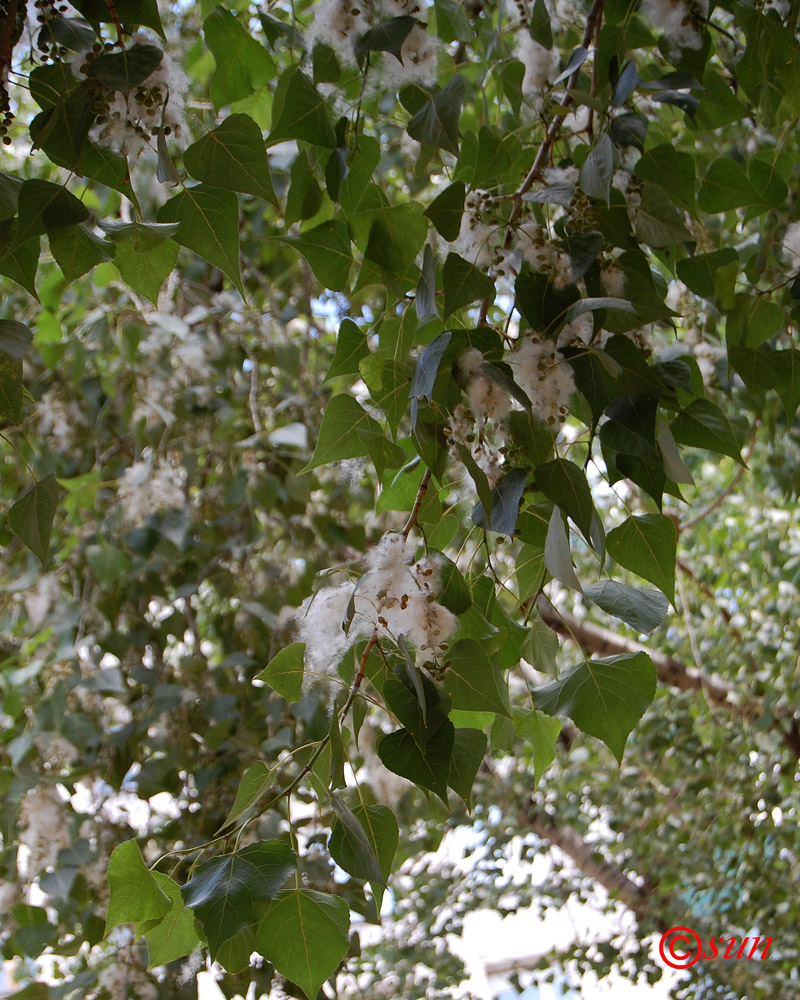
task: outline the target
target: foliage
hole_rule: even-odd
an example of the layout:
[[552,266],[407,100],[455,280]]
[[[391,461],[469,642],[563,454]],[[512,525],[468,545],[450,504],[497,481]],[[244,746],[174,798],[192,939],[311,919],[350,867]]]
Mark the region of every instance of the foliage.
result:
[[[657,979],[646,938],[675,921],[767,933],[794,926],[794,773],[800,748],[792,700],[796,552],[775,542],[769,525],[794,522],[791,506],[774,516],[774,481],[795,492],[800,221],[795,220],[800,102],[797,3],[621,1],[454,4],[451,0],[194,5],[40,1],[30,22],[20,0],[3,0],[0,57],[5,168],[0,174],[0,419],[2,423],[2,852],[3,952],[36,996],[192,996],[199,953],[220,964],[226,995],[277,988],[300,997],[361,988],[374,995],[452,995],[464,973],[445,941],[470,906],[503,899],[503,860],[515,844],[525,852],[598,838],[609,867],[586,872],[637,914],[639,943],[630,957],[604,945],[562,955],[604,975],[615,968]],[[690,972],[693,995],[792,996],[797,943],[782,934],[771,967],[699,965]],[[480,835],[485,860],[457,877],[420,858],[460,824]],[[380,947],[359,943],[358,922],[379,923],[383,905],[390,926]],[[577,878],[557,875],[537,892],[539,901],[566,899]],[[729,525],[718,511],[738,485],[753,492]],[[44,952],[59,956],[58,986],[36,964]],[[557,651],[556,631],[582,646]]]

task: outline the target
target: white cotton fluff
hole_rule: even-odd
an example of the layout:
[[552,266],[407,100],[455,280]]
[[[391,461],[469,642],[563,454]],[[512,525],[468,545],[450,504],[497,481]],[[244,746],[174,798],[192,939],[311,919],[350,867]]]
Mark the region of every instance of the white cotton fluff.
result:
[[322,0],[313,5],[313,19],[305,34],[305,43],[310,53],[316,44],[326,45],[334,50],[340,62],[348,66],[356,66],[355,47],[359,37],[371,28],[364,12],[364,4],[357,4],[350,0]]
[[124,962],[116,962],[103,969],[98,977],[98,983],[109,995],[112,1000],[127,1000],[131,997],[135,997],[139,1000],[157,1000],[159,991],[155,983],[151,981],[140,967]]
[[702,21],[700,16],[707,12],[707,0],[694,4],[695,10],[683,0],[642,0],[641,9],[645,16],[655,28],[662,30],[669,43],[671,52],[677,52],[683,49],[698,50],[702,44]]
[[20,817],[20,844],[25,846],[29,851],[25,872],[26,878],[31,879],[43,869],[55,865],[59,851],[69,846],[72,841],[69,828],[69,822],[64,803],[55,787],[41,783],[27,792],[22,802]]
[[77,403],[72,400],[61,400],[55,387],[50,387],[39,400],[35,411],[38,424],[37,428],[40,435],[51,438],[53,443],[59,451],[66,452],[74,442],[76,429],[87,424]]
[[163,466],[153,470],[147,461],[139,461],[126,469],[118,487],[118,501],[122,510],[123,518],[132,525],[141,525],[150,514],[165,510],[183,508],[186,502],[184,487],[186,472],[182,467]]
[[569,256],[550,240],[545,230],[536,223],[528,222],[517,228],[514,237],[514,246],[535,271],[549,274],[557,288],[561,288],[570,282],[571,264]]
[[782,254],[784,261],[792,271],[800,269],[800,221],[790,224],[785,232],[782,244]]
[[524,96],[529,99],[534,99],[540,96],[547,86],[558,74],[558,49],[554,46],[551,50],[546,49],[532,38],[525,28],[518,32],[514,52],[515,57],[525,66],[525,72],[522,83],[522,91]]
[[600,271],[600,280],[604,291],[607,296],[618,297],[623,297],[625,290],[626,280],[625,273],[621,269],[612,265],[604,268]]
[[476,189],[467,194],[459,235],[451,247],[462,257],[477,267],[487,269],[492,265],[496,251],[492,244],[502,239],[502,227],[491,218],[492,197],[487,191]]
[[501,421],[507,416],[511,408],[511,401],[507,393],[495,381],[484,374],[481,368],[484,358],[480,350],[472,348],[463,355],[459,361],[459,372],[465,384],[465,388],[470,408],[476,417]]
[[530,398],[534,413],[553,429],[565,420],[569,400],[575,388],[571,367],[560,357],[554,342],[534,336],[527,336],[508,359],[514,371],[515,380]]
[[[370,550],[365,559],[367,570],[356,586],[351,582],[323,589],[303,603],[296,616],[299,639],[306,643],[305,657],[308,667],[320,673],[333,675],[340,660],[354,639],[369,635],[376,629],[379,638],[388,637],[396,642],[401,635],[416,648],[418,662],[430,660],[446,648],[446,641],[456,625],[456,616],[435,601],[435,590],[439,583],[438,568],[432,559],[414,560],[414,546],[397,533],[388,533]],[[342,626],[352,599],[354,611],[347,636]]]
[[391,53],[383,53],[377,63],[373,83],[381,90],[396,90],[413,83],[429,88],[435,86],[437,79],[437,66],[438,54],[441,44],[437,38],[429,34],[418,24],[413,27],[403,44],[401,50],[401,60],[396,59]]
[[[165,126],[171,139],[180,140],[185,129],[185,97],[188,87],[188,78],[179,64],[165,52],[159,66],[140,84],[132,89],[127,96],[117,91],[108,90],[108,106],[106,112],[93,126],[89,134],[91,140],[121,155],[137,155],[149,144],[153,131]],[[132,37],[131,44],[151,44],[150,39],[140,33]],[[72,68],[78,78],[83,74],[78,63]]]

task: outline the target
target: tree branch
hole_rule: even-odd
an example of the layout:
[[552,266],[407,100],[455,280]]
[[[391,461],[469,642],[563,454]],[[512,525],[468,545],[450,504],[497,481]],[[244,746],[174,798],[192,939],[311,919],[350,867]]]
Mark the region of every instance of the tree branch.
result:
[[723,681],[715,679],[698,669],[688,666],[676,658],[645,646],[599,626],[580,620],[565,612],[555,609],[547,600],[539,600],[539,611],[546,624],[559,634],[574,641],[586,652],[602,656],[645,652],[655,665],[659,681],[665,685],[683,691],[701,691],[712,705],[729,710],[741,718],[752,721],[771,715],[767,729],[776,733],[795,759],[800,760],[800,729],[794,712],[789,706],[777,705],[767,708],[761,698],[745,695]]
[[402,532],[404,539],[408,539],[409,534],[415,525],[431,478],[431,469],[426,469],[419,486],[414,505],[404,528]]

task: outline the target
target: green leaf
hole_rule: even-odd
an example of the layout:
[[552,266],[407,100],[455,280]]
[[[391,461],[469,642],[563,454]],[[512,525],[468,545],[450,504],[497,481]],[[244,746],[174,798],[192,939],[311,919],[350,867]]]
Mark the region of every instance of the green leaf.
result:
[[613,172],[613,144],[608,134],[604,133],[598,140],[584,162],[580,172],[580,185],[587,196],[609,203],[611,183]]
[[33,333],[25,324],[11,320],[0,320],[0,349],[16,360],[22,358],[28,351],[33,339]]
[[478,771],[486,753],[488,741],[485,733],[472,728],[462,727],[455,730],[448,784],[463,800],[468,808],[472,808],[472,788]]
[[704,212],[716,213],[747,205],[758,204],[762,199],[748,178],[744,170],[736,161],[726,156],[715,160],[711,163],[702,181],[697,200],[699,208]]
[[296,868],[296,854],[280,841],[270,840],[253,844],[236,853],[215,857],[195,868],[191,879],[180,889],[186,905],[192,909],[202,926],[207,938],[211,955],[215,959],[221,947],[244,928],[256,923],[263,914],[269,901],[273,899]]
[[708,400],[702,399],[695,401],[680,413],[670,425],[670,429],[676,442],[728,455],[737,460],[740,464],[744,464],[740,452],[740,442],[732,424],[717,405]]
[[[328,847],[331,857],[342,869],[355,878],[385,886],[386,878],[379,864],[375,849],[360,821],[337,791],[331,799],[335,815],[332,824]],[[397,828],[396,820],[394,824],[395,838],[395,851],[397,840]],[[393,821],[394,817],[389,809],[389,815]]]
[[567,460],[559,458],[538,467],[535,471],[535,485],[545,496],[556,504],[571,517],[586,539],[590,537],[593,506],[590,489],[585,475],[578,466]]
[[[739,258],[736,251],[730,247],[704,254],[699,254],[679,260],[676,270],[679,278],[696,294],[711,300],[720,295],[720,288],[717,276],[721,270],[735,264],[730,284],[730,292],[732,293],[735,276],[738,271]],[[733,304],[732,295],[724,297],[729,304],[723,303],[723,308],[728,308]]]
[[554,506],[550,519],[544,549],[544,565],[548,572],[556,579],[566,587],[582,592],[582,588],[574,570],[569,542],[569,538],[562,514],[558,506]]
[[478,131],[478,142],[471,182],[471,187],[491,187],[506,177],[512,165],[512,159],[509,150],[510,140],[504,140],[498,133],[483,124]]
[[535,0],[529,24],[529,32],[532,39],[547,50],[551,50],[553,45],[553,37],[550,19],[545,0]]
[[159,293],[165,281],[174,268],[178,257],[179,247],[175,241],[168,239],[144,253],[140,253],[135,250],[134,241],[119,244],[113,262],[121,277],[132,289],[142,295],[157,306]]
[[465,79],[460,75],[456,75],[434,96],[430,99],[414,114],[407,127],[407,132],[410,137],[430,146],[444,149],[458,158],[459,152],[458,127],[465,90]]
[[13,424],[18,424],[21,418],[23,397],[22,370],[22,362],[6,354],[0,354],[0,417],[7,419]]
[[429,550],[427,555],[434,558],[437,567],[440,584],[440,588],[437,595],[437,601],[454,614],[460,615],[466,612],[473,603],[466,583],[456,564],[443,553]]
[[423,751],[408,730],[400,729],[393,733],[381,735],[377,744],[377,752],[381,761],[389,770],[438,795],[447,806],[447,790],[455,732],[453,725],[446,719],[429,738]]
[[248,28],[232,13],[218,4],[205,20],[203,26],[206,43],[214,57],[216,68],[211,80],[210,95],[215,109],[249,97],[257,90],[268,85],[274,79],[275,65],[266,48],[253,38]]
[[[472,522],[486,529],[506,534],[512,538],[518,520],[520,504],[527,482],[528,475],[525,469],[510,469],[498,485],[492,489],[490,494],[491,504],[489,518],[485,512],[485,497],[481,497],[480,478],[476,482],[480,501],[472,513]],[[468,470],[475,480],[474,469],[467,465]]]
[[273,100],[273,113],[272,128],[267,142],[270,146],[288,139],[300,139],[315,145],[331,148],[337,147],[337,138],[330,121],[325,101],[297,65],[286,70],[279,79]]
[[237,113],[229,116],[217,127],[185,150],[183,156],[186,169],[197,180],[218,188],[254,195],[278,207],[277,199],[272,182],[264,142],[260,128],[252,118],[245,114]]
[[573,283],[558,289],[546,273],[532,272],[524,269],[515,281],[516,306],[533,331],[555,335],[565,323],[568,311],[581,297],[580,292]]
[[98,237],[83,226],[77,225],[55,230],[49,233],[49,242],[51,251],[67,282],[74,280],[86,273],[98,264],[114,259],[114,246],[107,241]]
[[112,10],[104,0],[80,0],[76,7],[87,20],[93,24],[105,23],[110,24],[115,23],[115,13],[123,26],[130,34],[136,26],[149,27],[161,37],[165,38],[158,11],[157,0],[117,0]]
[[436,35],[444,42],[456,41],[472,41],[475,37],[475,33],[462,3],[457,0],[434,0],[434,4],[436,16]]
[[367,455],[368,451],[365,444],[365,434],[381,434],[380,425],[371,417],[351,395],[343,393],[332,397],[324,407],[323,418],[314,452],[310,461],[301,471],[302,474],[329,463]]
[[436,300],[436,288],[434,259],[430,244],[427,243],[424,250],[422,267],[420,269],[420,278],[416,290],[414,303],[419,325],[424,324],[428,319],[437,317]]
[[165,917],[170,908],[170,899],[145,864],[135,839],[122,842],[112,853],[108,865],[108,878],[110,893],[105,930],[106,935],[114,927],[120,924]]
[[530,622],[530,629],[523,645],[522,656],[538,671],[557,677],[558,673],[556,658],[559,648],[559,644],[557,634],[542,619],[538,611]]
[[273,964],[279,973],[299,986],[310,1000],[315,1000],[321,986],[336,970],[347,952],[349,944],[349,908],[342,898],[304,889],[285,891],[274,901],[260,923],[256,935],[258,951]]
[[604,659],[590,660],[571,668],[562,678],[534,691],[534,703],[547,714],[567,714],[581,730],[602,740],[609,748],[620,764],[628,736],[653,699],[656,685],[656,670],[650,659],[643,651]]
[[358,375],[360,371],[359,364],[369,353],[366,334],[351,319],[343,319],[338,331],[334,356],[325,377],[325,381],[338,376],[349,375]]
[[137,253],[143,254],[153,249],[178,232],[180,228],[180,223],[156,223],[105,221],[100,221],[98,225],[114,243],[130,242]]
[[620,619],[641,633],[648,634],[660,625],[668,609],[668,601],[660,591],[644,590],[636,590],[616,581],[606,580],[584,587],[584,595],[608,614]]
[[449,665],[444,675],[444,684],[454,708],[470,711],[489,711],[510,716],[507,687],[501,674],[492,663],[482,646],[475,639],[465,638],[452,645],[446,654]]
[[476,300],[494,296],[495,290],[494,283],[488,275],[454,252],[449,252],[443,270],[444,308],[444,318],[448,317],[455,311]]
[[220,830],[230,826],[257,803],[274,783],[274,777],[275,767],[269,769],[263,761],[258,761],[253,765],[247,768],[239,784],[233,804]]
[[152,875],[158,887],[168,898],[171,905],[165,916],[159,922],[145,930],[144,935],[148,948],[148,968],[152,968],[172,962],[189,954],[201,943],[196,928],[195,919],[191,911],[186,909],[179,887],[168,875],[153,871]]
[[394,275],[403,277],[424,244],[428,229],[419,205],[411,203],[385,207],[374,213],[364,253],[365,258],[378,264]]
[[34,298],[38,300],[35,284],[35,280],[40,256],[40,238],[37,236],[18,245],[14,246],[14,232],[13,228],[8,239],[11,246],[0,259],[0,273],[16,282]]
[[459,235],[464,209],[466,189],[463,182],[457,181],[444,189],[431,203],[425,211],[424,214],[432,223],[441,236],[448,241],[454,241]]
[[264,669],[257,675],[256,679],[265,682],[289,702],[298,702],[302,695],[302,686],[304,671],[304,660],[305,642],[295,642],[285,647],[278,652]]
[[385,356],[385,350],[380,350],[363,358],[359,366],[361,375],[370,392],[371,399],[384,412],[389,430],[396,437],[400,422],[408,407],[409,395],[410,373],[407,364]]
[[61,491],[54,473],[50,473],[36,483],[18,500],[13,504],[8,513],[8,524],[12,531],[39,560],[44,570],[46,565],[52,526]]
[[412,425],[416,427],[416,420],[418,401],[424,399],[430,402],[440,363],[453,335],[449,330],[435,337],[424,349],[417,360],[410,388],[410,394],[412,401]]
[[356,43],[355,52],[358,59],[372,51],[386,52],[391,54],[402,64],[401,52],[405,40],[418,22],[414,17],[406,16],[399,16],[383,22],[379,24],[361,36]]
[[20,189],[18,206],[19,216],[18,225],[15,236],[15,247],[41,234],[85,221],[90,216],[87,207],[67,190],[59,185],[37,179],[24,181]]
[[131,561],[126,552],[105,543],[86,546],[86,557],[96,579],[102,584],[112,586],[125,576],[131,569]]
[[[383,805],[359,805],[355,806],[350,815],[354,817],[367,841],[368,847],[378,866],[379,878],[374,880],[373,888],[383,886],[388,882],[399,839],[399,831],[397,821],[391,809]],[[331,857],[347,872],[357,878],[366,879],[370,876],[356,873],[364,870],[355,853],[351,853],[351,846],[343,831],[344,823],[339,823],[337,830],[343,835],[334,837],[333,826],[329,846]]]
[[330,220],[297,236],[284,236],[278,237],[284,242],[296,248],[305,258],[319,281],[325,287],[333,291],[344,291],[347,287],[350,268],[353,260],[348,227],[344,222],[337,220]]
[[554,759],[557,740],[562,728],[560,720],[535,709],[514,708],[513,721],[518,734],[529,742],[533,750],[534,773],[533,782],[533,790],[537,787],[542,776]]
[[232,192],[200,184],[193,187],[187,187],[163,205],[158,211],[158,222],[180,223],[180,228],[175,235],[175,241],[193,251],[209,263],[217,267],[229,278],[240,293],[244,296],[239,267],[239,215],[236,195]]
[[126,96],[136,87],[149,77],[161,64],[164,52],[158,47],[147,44],[136,44],[119,52],[102,54],[93,59],[86,71],[86,76],[98,80],[113,90],[120,92]]
[[691,238],[677,210],[664,189],[657,184],[647,181],[642,184],[641,201],[635,213],[634,229],[638,240],[656,248],[666,247]]
[[652,182],[659,186],[667,193],[674,203],[690,212],[694,212],[695,202],[695,173],[694,158],[688,153],[678,151],[672,144],[662,143],[646,151],[636,163],[636,175],[639,180]]
[[621,565],[654,584],[674,603],[675,569],[677,534],[675,524],[669,517],[654,513],[628,517],[621,525],[609,532],[606,539],[608,554]]

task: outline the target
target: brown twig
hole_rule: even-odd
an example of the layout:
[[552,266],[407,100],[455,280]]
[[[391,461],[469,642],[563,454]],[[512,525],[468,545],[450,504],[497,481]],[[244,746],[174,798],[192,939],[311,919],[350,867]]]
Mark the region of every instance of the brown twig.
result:
[[123,44],[123,31],[118,12],[115,5],[114,0],[103,0],[108,10],[117,33],[117,42],[121,47]]
[[19,5],[19,0],[9,0],[8,10],[0,39],[0,83],[6,79],[6,70],[11,67],[13,49],[15,42],[14,36],[16,31],[17,16]]
[[431,477],[431,469],[426,469],[419,486],[414,504],[405,526],[402,532],[404,539],[407,539],[411,531],[416,524],[417,520]]

